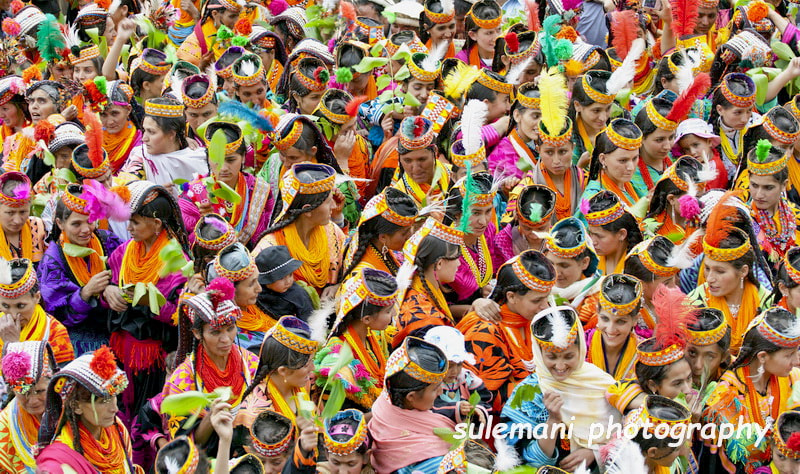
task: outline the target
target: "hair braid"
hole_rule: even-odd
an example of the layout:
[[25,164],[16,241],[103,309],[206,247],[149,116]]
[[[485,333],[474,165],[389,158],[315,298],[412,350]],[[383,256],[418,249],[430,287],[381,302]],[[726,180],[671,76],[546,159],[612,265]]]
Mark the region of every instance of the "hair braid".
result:
[[433,293],[428,283],[426,278],[422,272],[419,272],[419,277],[423,286],[427,293],[427,295],[431,300],[437,309],[444,314],[446,314],[445,310],[439,306],[438,302]]
[[350,265],[341,273],[341,279],[343,279],[352,272],[359,263],[365,254],[368,246],[372,244],[372,240],[379,235],[375,229],[374,230],[370,224],[371,220],[365,223],[357,229],[358,241],[358,245],[354,251]]
[[264,366],[260,367],[257,372],[250,385],[247,389],[243,394],[240,400],[244,401],[252,392],[264,379],[268,377],[271,372],[265,364]]

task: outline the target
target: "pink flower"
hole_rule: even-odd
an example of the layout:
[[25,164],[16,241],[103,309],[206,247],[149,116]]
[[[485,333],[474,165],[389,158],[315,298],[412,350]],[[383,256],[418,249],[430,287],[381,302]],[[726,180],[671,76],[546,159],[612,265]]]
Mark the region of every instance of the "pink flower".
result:
[[11,36],[16,36],[21,32],[21,27],[19,23],[15,20],[11,18],[7,18],[2,21],[2,30],[6,35]]
[[22,380],[27,377],[31,368],[31,362],[30,355],[25,352],[19,351],[17,352],[10,352],[3,357],[2,362],[2,371],[6,379],[14,383]]
[[329,367],[325,367],[320,369],[320,375],[324,377],[328,377],[330,374],[331,368]]
[[701,211],[698,200],[693,196],[689,194],[683,194],[679,199],[679,212],[681,216],[685,219],[690,221],[694,220],[699,215]]

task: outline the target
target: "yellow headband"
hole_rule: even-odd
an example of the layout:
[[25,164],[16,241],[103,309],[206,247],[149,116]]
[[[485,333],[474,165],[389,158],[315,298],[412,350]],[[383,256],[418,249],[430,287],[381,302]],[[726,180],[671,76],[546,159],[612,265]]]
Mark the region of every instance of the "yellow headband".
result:
[[494,91],[498,93],[510,95],[513,94],[514,88],[513,84],[506,83],[498,80],[491,77],[486,73],[486,69],[483,69],[477,79],[477,82]]
[[467,14],[473,21],[478,28],[485,29],[494,29],[500,26],[502,22],[502,15],[495,18],[489,19],[481,19],[476,16],[473,12],[474,6],[470,9]]
[[[318,342],[313,340],[307,339],[290,331],[284,324],[298,319],[290,316],[284,316],[271,328],[265,336],[265,340],[270,336],[287,348],[300,353],[308,355],[313,354],[318,349]],[[301,320],[296,320],[301,322]]]
[[562,146],[571,143],[572,137],[572,121],[566,116],[566,124],[567,126],[563,133],[559,133],[562,131],[553,131],[545,130],[542,121],[539,121],[538,127],[539,129],[539,136],[543,144],[555,147]]
[[651,122],[655,125],[660,129],[668,131],[673,131],[677,128],[678,124],[677,122],[674,122],[661,115],[656,108],[652,100],[648,100],[645,107],[646,113]]
[[302,134],[303,130],[303,124],[301,120],[295,120],[289,132],[285,137],[281,138],[277,138],[273,143],[276,148],[281,151],[285,151],[291,148],[298,140]]
[[581,80],[583,90],[587,95],[591,99],[595,102],[602,104],[609,104],[613,102],[616,97],[609,94],[600,92],[593,88],[589,82],[587,75],[584,75]]
[[504,265],[510,264],[514,273],[523,284],[531,290],[543,293],[549,293],[555,284],[555,279],[549,281],[541,279],[530,273],[524,266],[519,255],[518,255]]
[[419,343],[430,344],[418,338],[409,336],[405,338],[402,345],[392,353],[386,363],[385,376],[386,381],[393,375],[402,372],[411,377],[423,383],[432,384],[442,381],[447,372],[448,366],[446,359],[441,372],[433,372],[425,369],[412,360],[408,353],[408,346],[412,343]]
[[668,365],[683,358],[684,354],[684,350],[682,346],[675,344],[669,346],[655,351],[646,351],[643,346],[648,341],[650,341],[654,339],[650,339],[644,341],[637,346],[637,350],[639,361],[643,364],[650,366],[663,366]]
[[[631,302],[622,304],[614,303],[607,298],[603,290],[605,285],[601,284],[601,289],[599,293],[599,305],[606,312],[617,315],[626,315],[631,313],[640,303],[643,291],[641,282],[637,279],[634,283],[634,291],[635,295]],[[612,274],[605,278],[619,277],[623,276],[618,274],[614,275]],[[627,279],[622,281],[626,283]]]
[[705,239],[703,241],[703,248],[705,256],[715,261],[724,262],[733,261],[745,255],[751,248],[751,244],[748,237],[740,247],[728,249],[717,248],[707,243]]
[[617,119],[611,122],[605,129],[606,134],[610,141],[617,147],[630,151],[638,150],[641,145],[643,136],[641,130],[636,138],[630,138],[624,137],[614,130],[613,126],[616,121],[622,119]]
[[184,113],[184,106],[181,104],[163,104],[155,103],[152,99],[148,99],[145,103],[145,114],[147,115],[171,118],[183,117]]
[[93,59],[100,56],[100,50],[98,45],[93,45],[81,50],[79,56],[74,56],[70,51],[69,56],[69,60],[72,65],[76,65]]

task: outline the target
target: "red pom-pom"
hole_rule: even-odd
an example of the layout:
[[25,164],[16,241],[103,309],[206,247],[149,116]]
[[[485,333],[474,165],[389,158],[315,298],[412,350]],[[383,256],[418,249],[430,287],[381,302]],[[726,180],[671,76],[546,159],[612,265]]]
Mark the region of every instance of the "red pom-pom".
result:
[[61,51],[61,55],[64,60],[69,60],[69,55],[70,57],[71,52],[69,48],[65,48]]
[[252,32],[252,24],[249,19],[245,18],[240,18],[235,24],[234,29],[237,33],[245,36],[249,36]]
[[232,282],[226,278],[218,277],[213,280],[207,285],[206,289],[212,302],[215,307],[225,300],[233,300],[235,296],[235,288]]
[[104,380],[107,380],[114,376],[118,368],[116,362],[115,355],[109,347],[104,345],[94,352],[90,365],[90,369],[96,374]]
[[18,352],[10,352],[5,355],[2,360],[2,370],[4,378],[13,384],[27,377],[30,371],[31,365],[31,360],[30,355],[25,352],[20,351]]
[[519,49],[519,43],[518,38],[516,33],[512,32],[506,34],[504,40],[505,38],[506,45],[510,53],[514,54],[518,53]]
[[765,3],[761,1],[757,1],[750,4],[747,13],[748,20],[753,23],[759,22],[768,16],[769,12],[769,8]]
[[111,0],[95,0],[95,3],[101,8],[107,11],[108,11],[111,5]]
[[793,432],[787,441],[787,446],[790,450],[795,451],[800,451],[800,432]]
[[423,133],[424,131],[425,123],[422,117],[416,117],[414,121],[413,135],[416,138],[420,137]]
[[15,15],[26,5],[20,0],[13,0],[10,5],[10,8],[13,15]]
[[47,146],[53,137],[55,131],[55,127],[52,123],[47,120],[40,120],[34,128],[34,138],[36,141],[43,140]]
[[359,107],[368,100],[368,96],[360,96],[355,98],[354,98],[347,103],[345,107],[345,110],[348,116],[353,117],[357,115]]

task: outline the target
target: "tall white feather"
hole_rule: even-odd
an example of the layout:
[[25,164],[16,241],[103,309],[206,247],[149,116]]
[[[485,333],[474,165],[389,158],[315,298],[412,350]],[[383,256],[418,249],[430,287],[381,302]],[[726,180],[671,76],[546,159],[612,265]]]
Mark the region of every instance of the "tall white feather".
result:
[[438,69],[440,65],[439,62],[445,55],[448,47],[448,42],[444,41],[440,41],[428,54],[422,61],[421,64],[422,69],[428,71],[434,71]]
[[180,466],[178,462],[171,456],[165,456],[165,466],[168,474],[177,474],[180,470]]
[[396,276],[396,280],[398,287],[399,292],[405,292],[410,286],[416,267],[414,264],[407,259],[400,267]]
[[691,84],[694,78],[692,61],[685,51],[682,54],[682,64],[679,68],[675,76],[677,80],[678,90],[679,88],[679,94],[686,90]]
[[552,343],[557,347],[563,349],[567,348],[568,344],[570,328],[567,322],[561,314],[560,311],[554,310],[549,316],[552,326]]
[[327,299],[322,301],[321,301],[319,309],[312,311],[308,321],[311,331],[311,339],[323,344],[326,342],[328,334],[327,320],[329,315],[333,314],[336,302],[336,299]]
[[6,285],[10,285],[12,282],[11,269],[8,261],[4,259],[0,258],[0,284]]
[[66,30],[65,35],[66,43],[67,47],[71,48],[73,46],[80,46],[81,42],[78,34],[76,25],[69,25],[69,26]]
[[482,144],[481,133],[481,129],[485,123],[488,115],[488,107],[485,102],[475,99],[470,99],[464,108],[462,115],[462,122],[461,126],[462,136],[462,140],[466,154],[476,153]]
[[528,67],[533,60],[533,56],[532,55],[523,61],[511,67],[509,71],[506,75],[506,81],[511,84],[515,85],[519,85],[518,83],[520,78],[523,73]]
[[218,82],[215,65],[211,64],[206,68],[205,73],[209,78],[210,85],[213,87],[215,92],[217,91],[217,86]]
[[700,161],[702,166],[698,173],[698,181],[703,183],[713,181],[718,175],[718,171],[709,158],[706,152],[704,152],[703,160]]
[[523,463],[515,448],[508,445],[506,438],[498,438],[495,442],[495,446],[497,453],[495,460],[494,469],[497,472],[509,471]]
[[632,42],[627,56],[621,65],[612,74],[607,82],[607,90],[608,94],[613,96],[627,86],[629,82],[633,80],[636,72],[636,63],[644,52],[645,48],[645,43],[642,38],[638,38]]
[[255,73],[257,69],[257,65],[254,59],[246,59],[241,62],[240,71],[240,75],[245,76],[251,76]]
[[608,458],[605,463],[606,467],[606,474],[647,474],[648,470],[645,464],[645,460],[638,445],[631,440],[623,438],[616,441],[615,445],[611,450]]
[[705,234],[696,230],[686,238],[682,244],[674,246],[674,247],[666,261],[667,266],[682,269],[689,268],[693,263],[696,256],[692,250],[696,241]]
[[586,462],[584,459],[578,467],[574,472],[573,474],[591,474],[591,472],[586,466]]
[[441,3],[442,8],[444,14],[449,14],[453,12],[454,12],[454,0],[442,0]]
[[170,82],[170,89],[171,87],[173,97],[175,97],[178,102],[183,103],[183,96],[182,91],[184,80],[182,77],[182,73],[175,72],[171,77]]

